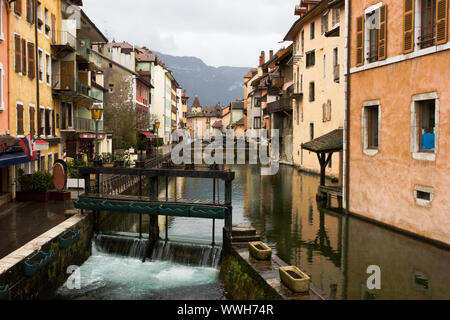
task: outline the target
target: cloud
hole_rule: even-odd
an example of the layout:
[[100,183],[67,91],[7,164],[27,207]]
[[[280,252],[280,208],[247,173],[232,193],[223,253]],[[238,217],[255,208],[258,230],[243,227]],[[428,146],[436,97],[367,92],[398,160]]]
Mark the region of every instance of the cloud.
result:
[[218,66],[225,65],[251,67],[256,65],[261,50],[276,50],[288,44],[279,44],[297,17],[293,14],[295,4],[300,0],[164,0],[84,0],[84,10],[95,24],[101,29],[110,40],[125,41],[138,45],[145,45],[156,51],[174,55],[200,57],[207,65]]

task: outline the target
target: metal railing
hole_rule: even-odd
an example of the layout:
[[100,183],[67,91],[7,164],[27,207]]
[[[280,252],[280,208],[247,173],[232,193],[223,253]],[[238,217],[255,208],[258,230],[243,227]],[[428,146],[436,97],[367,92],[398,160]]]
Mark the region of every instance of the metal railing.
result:
[[74,50],[77,48],[77,44],[76,37],[69,32],[67,31],[57,31],[56,44],[57,45],[63,45],[68,46],[74,49]]

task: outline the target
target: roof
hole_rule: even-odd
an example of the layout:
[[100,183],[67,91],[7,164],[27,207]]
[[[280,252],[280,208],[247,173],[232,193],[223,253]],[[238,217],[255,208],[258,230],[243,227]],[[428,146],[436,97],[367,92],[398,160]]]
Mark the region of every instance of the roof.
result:
[[242,109],[243,111],[244,107],[244,102],[242,101],[234,101],[232,102],[231,103],[231,109],[235,110]]
[[119,47],[123,49],[134,49],[134,46],[129,43],[124,41],[122,42],[117,42],[113,41],[113,42],[106,43],[108,47]]
[[308,142],[301,145],[302,149],[305,149],[312,152],[319,153],[324,153],[337,152],[343,150],[343,129],[339,128],[313,140]]
[[201,107],[201,104],[200,104],[198,96],[197,97],[196,95],[193,103],[191,107],[191,108],[194,107]]
[[322,0],[322,1],[308,11],[295,22],[294,23],[286,35],[283,40],[286,41],[294,41],[295,39],[295,35],[297,35],[303,25],[303,23],[309,20],[309,18],[313,16],[322,9],[325,7],[323,5],[327,4],[330,0]]
[[152,53],[146,52],[142,53],[138,53],[137,57],[137,61],[142,62],[154,62],[156,59],[156,55]]

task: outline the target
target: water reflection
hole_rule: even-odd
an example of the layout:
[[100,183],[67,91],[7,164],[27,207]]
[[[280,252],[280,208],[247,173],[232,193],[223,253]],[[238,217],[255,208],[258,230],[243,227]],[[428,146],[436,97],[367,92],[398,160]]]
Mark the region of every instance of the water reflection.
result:
[[[450,252],[412,238],[400,234],[319,206],[316,201],[316,194],[319,183],[319,177],[299,172],[291,167],[281,166],[277,176],[260,176],[260,167],[248,165],[236,166],[231,167],[235,172],[235,179],[233,183],[233,223],[250,222],[261,235],[262,239],[286,262],[298,266],[310,275],[313,283],[332,299],[450,299],[450,294]],[[211,219],[169,218],[169,239],[200,240],[206,242],[211,241],[212,225]],[[169,181],[169,197],[180,197],[192,199],[212,199],[212,180],[176,178]],[[381,270],[381,290],[367,290],[366,283],[369,276],[366,272],[369,265],[378,265]],[[108,228],[118,228],[122,231],[137,232],[138,217],[131,215],[126,218],[120,218]],[[216,221],[215,229],[216,241],[221,238],[223,221]],[[220,192],[220,199],[224,198],[224,184],[220,183],[216,186]],[[160,219],[161,237],[165,234],[164,219]],[[160,195],[165,196],[164,181],[160,181]],[[145,216],[143,230],[147,228]]]

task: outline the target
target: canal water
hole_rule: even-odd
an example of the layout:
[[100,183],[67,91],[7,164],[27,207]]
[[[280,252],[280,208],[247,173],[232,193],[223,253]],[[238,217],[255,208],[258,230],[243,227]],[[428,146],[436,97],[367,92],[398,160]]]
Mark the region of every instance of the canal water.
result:
[[[450,252],[395,232],[319,206],[315,197],[319,182],[319,177],[299,172],[290,166],[281,166],[278,174],[274,176],[260,176],[260,167],[251,165],[232,166],[235,173],[232,196],[233,206],[233,223],[246,223],[251,225],[260,233],[262,240],[270,246],[278,256],[288,263],[299,267],[311,276],[313,284],[332,299],[447,299],[450,295]],[[92,257],[81,267],[82,281],[81,290],[68,290],[64,285],[58,292],[58,297],[69,299],[222,299],[225,294],[218,278],[219,269],[212,266],[179,263],[169,259],[171,249],[161,250],[158,257],[149,258],[144,263],[140,257],[124,257],[105,252],[94,246]],[[168,235],[171,243],[195,243],[191,246],[210,245],[212,241],[212,220],[177,218],[168,218]],[[212,180],[177,178],[169,181],[169,198],[179,197],[191,199],[212,199]],[[116,214],[102,228],[102,233],[123,236],[136,236],[138,231],[138,216]],[[381,288],[368,291],[366,284],[369,276],[367,268],[374,265],[380,268]],[[223,221],[215,221],[216,244],[221,240]],[[165,237],[165,218],[160,218],[161,239]],[[160,195],[165,196],[165,184],[160,182]],[[222,200],[224,187],[222,183],[217,186]],[[148,222],[144,216],[143,230],[147,230]]]

